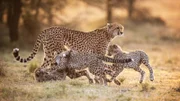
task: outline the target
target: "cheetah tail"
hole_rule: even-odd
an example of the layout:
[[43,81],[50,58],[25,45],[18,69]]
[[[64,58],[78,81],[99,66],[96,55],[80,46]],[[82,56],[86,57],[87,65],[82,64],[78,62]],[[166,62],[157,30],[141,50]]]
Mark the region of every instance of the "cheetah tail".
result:
[[127,63],[133,61],[133,60],[129,58],[127,59],[114,59],[104,56],[99,56],[98,58],[106,62],[117,63]]
[[19,55],[19,49],[18,48],[14,48],[13,51],[13,55],[17,61],[22,62],[20,63],[25,63],[33,59],[38,51],[40,47],[41,43],[41,38],[38,38],[36,41],[35,45],[34,46],[31,54],[29,54],[31,55],[26,58],[21,58]]

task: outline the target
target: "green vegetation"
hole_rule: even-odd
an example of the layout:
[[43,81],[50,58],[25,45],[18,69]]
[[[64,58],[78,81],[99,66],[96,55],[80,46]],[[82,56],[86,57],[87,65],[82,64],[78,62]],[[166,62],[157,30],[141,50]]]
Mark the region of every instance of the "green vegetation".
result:
[[31,62],[28,68],[29,69],[29,73],[34,73],[35,69],[39,67],[38,66],[36,62],[32,62],[32,64]]

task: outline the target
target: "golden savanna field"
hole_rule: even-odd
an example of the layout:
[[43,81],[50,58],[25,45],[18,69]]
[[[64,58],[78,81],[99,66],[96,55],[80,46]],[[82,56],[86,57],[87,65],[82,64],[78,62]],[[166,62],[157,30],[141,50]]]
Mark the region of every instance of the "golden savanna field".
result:
[[[0,53],[0,101],[179,101],[180,97],[180,17],[180,1],[165,0],[59,0],[0,0]],[[51,26],[61,26],[86,32],[91,31],[106,25],[107,22],[116,22],[123,25],[125,29],[124,32],[124,36],[115,38],[110,42],[120,45],[123,50],[129,52],[135,50],[142,50],[147,53],[154,71],[155,81],[149,81],[149,70],[143,65],[140,67],[146,72],[144,81],[141,85],[139,82],[140,74],[132,69],[126,69],[117,77],[121,84],[120,86],[110,82],[107,86],[95,84],[89,84],[87,77],[81,77],[77,79],[71,79],[67,77],[65,81],[60,81],[36,82],[34,76],[34,69],[41,66],[43,59],[43,54],[42,45],[40,50],[33,60],[27,63],[20,63],[15,60],[12,54],[12,50],[16,47],[20,48],[20,54],[22,57],[26,57],[30,54],[37,37],[40,31]],[[16,7],[20,7],[21,11],[20,13]],[[20,2],[21,6],[17,6]],[[12,10],[16,13],[10,12]]]

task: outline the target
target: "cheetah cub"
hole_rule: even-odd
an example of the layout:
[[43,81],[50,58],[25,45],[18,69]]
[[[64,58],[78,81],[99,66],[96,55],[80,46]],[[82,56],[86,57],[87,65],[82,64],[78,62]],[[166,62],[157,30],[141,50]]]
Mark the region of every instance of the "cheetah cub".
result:
[[110,81],[106,78],[106,74],[114,75],[112,74],[114,73],[113,71],[106,68],[103,68],[107,65],[102,62],[104,61],[114,63],[126,63],[132,61],[131,58],[123,59],[114,59],[107,57],[103,55],[97,54],[88,53],[78,52],[74,50],[68,50],[59,54],[55,57],[56,63],[58,66],[58,68],[54,68],[58,70],[58,69],[62,70],[63,69],[71,69],[82,70],[88,67],[89,72],[95,75],[95,81],[97,81],[102,78],[103,81],[106,86],[108,81],[109,83]]
[[154,79],[153,70],[149,63],[149,59],[147,54],[145,52],[137,50],[138,51],[134,51],[132,52],[126,53],[122,51],[121,47],[115,44],[116,45],[109,45],[107,51],[107,55],[111,56],[112,54],[114,57],[114,59],[124,59],[131,58],[133,61],[127,63],[123,63],[113,64],[114,65],[107,67],[110,68],[114,71],[115,71],[114,75],[113,75],[112,79],[115,79],[119,74],[120,73],[122,72],[124,68],[131,68],[140,73],[141,74],[140,81],[138,82],[142,83],[144,79],[144,75],[145,73],[140,67],[141,64],[143,64],[149,69],[150,75],[150,80],[153,81]]

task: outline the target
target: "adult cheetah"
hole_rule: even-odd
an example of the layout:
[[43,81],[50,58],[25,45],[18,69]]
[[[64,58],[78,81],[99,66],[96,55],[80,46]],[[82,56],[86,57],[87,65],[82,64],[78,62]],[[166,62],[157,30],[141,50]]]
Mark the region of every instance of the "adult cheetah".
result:
[[38,77],[38,73],[40,69],[41,68],[45,68],[51,64],[54,56],[54,52],[57,51],[55,52],[61,53],[64,49],[64,45],[65,45],[72,48],[74,50],[76,50],[80,52],[84,52],[100,54],[104,55],[106,52],[106,48],[111,39],[117,36],[119,36],[123,34],[124,28],[122,25],[115,23],[109,23],[104,27],[100,28],[93,31],[87,32],[77,31],[62,27],[53,27],[43,30],[38,36],[35,44],[31,54],[29,57],[25,58],[21,58],[19,55],[19,49],[17,48],[13,49],[13,54],[16,60],[24,63],[29,61],[33,59],[37,53],[39,49],[41,44],[43,44],[44,56],[44,60],[40,68],[36,69],[35,74],[36,77]]

